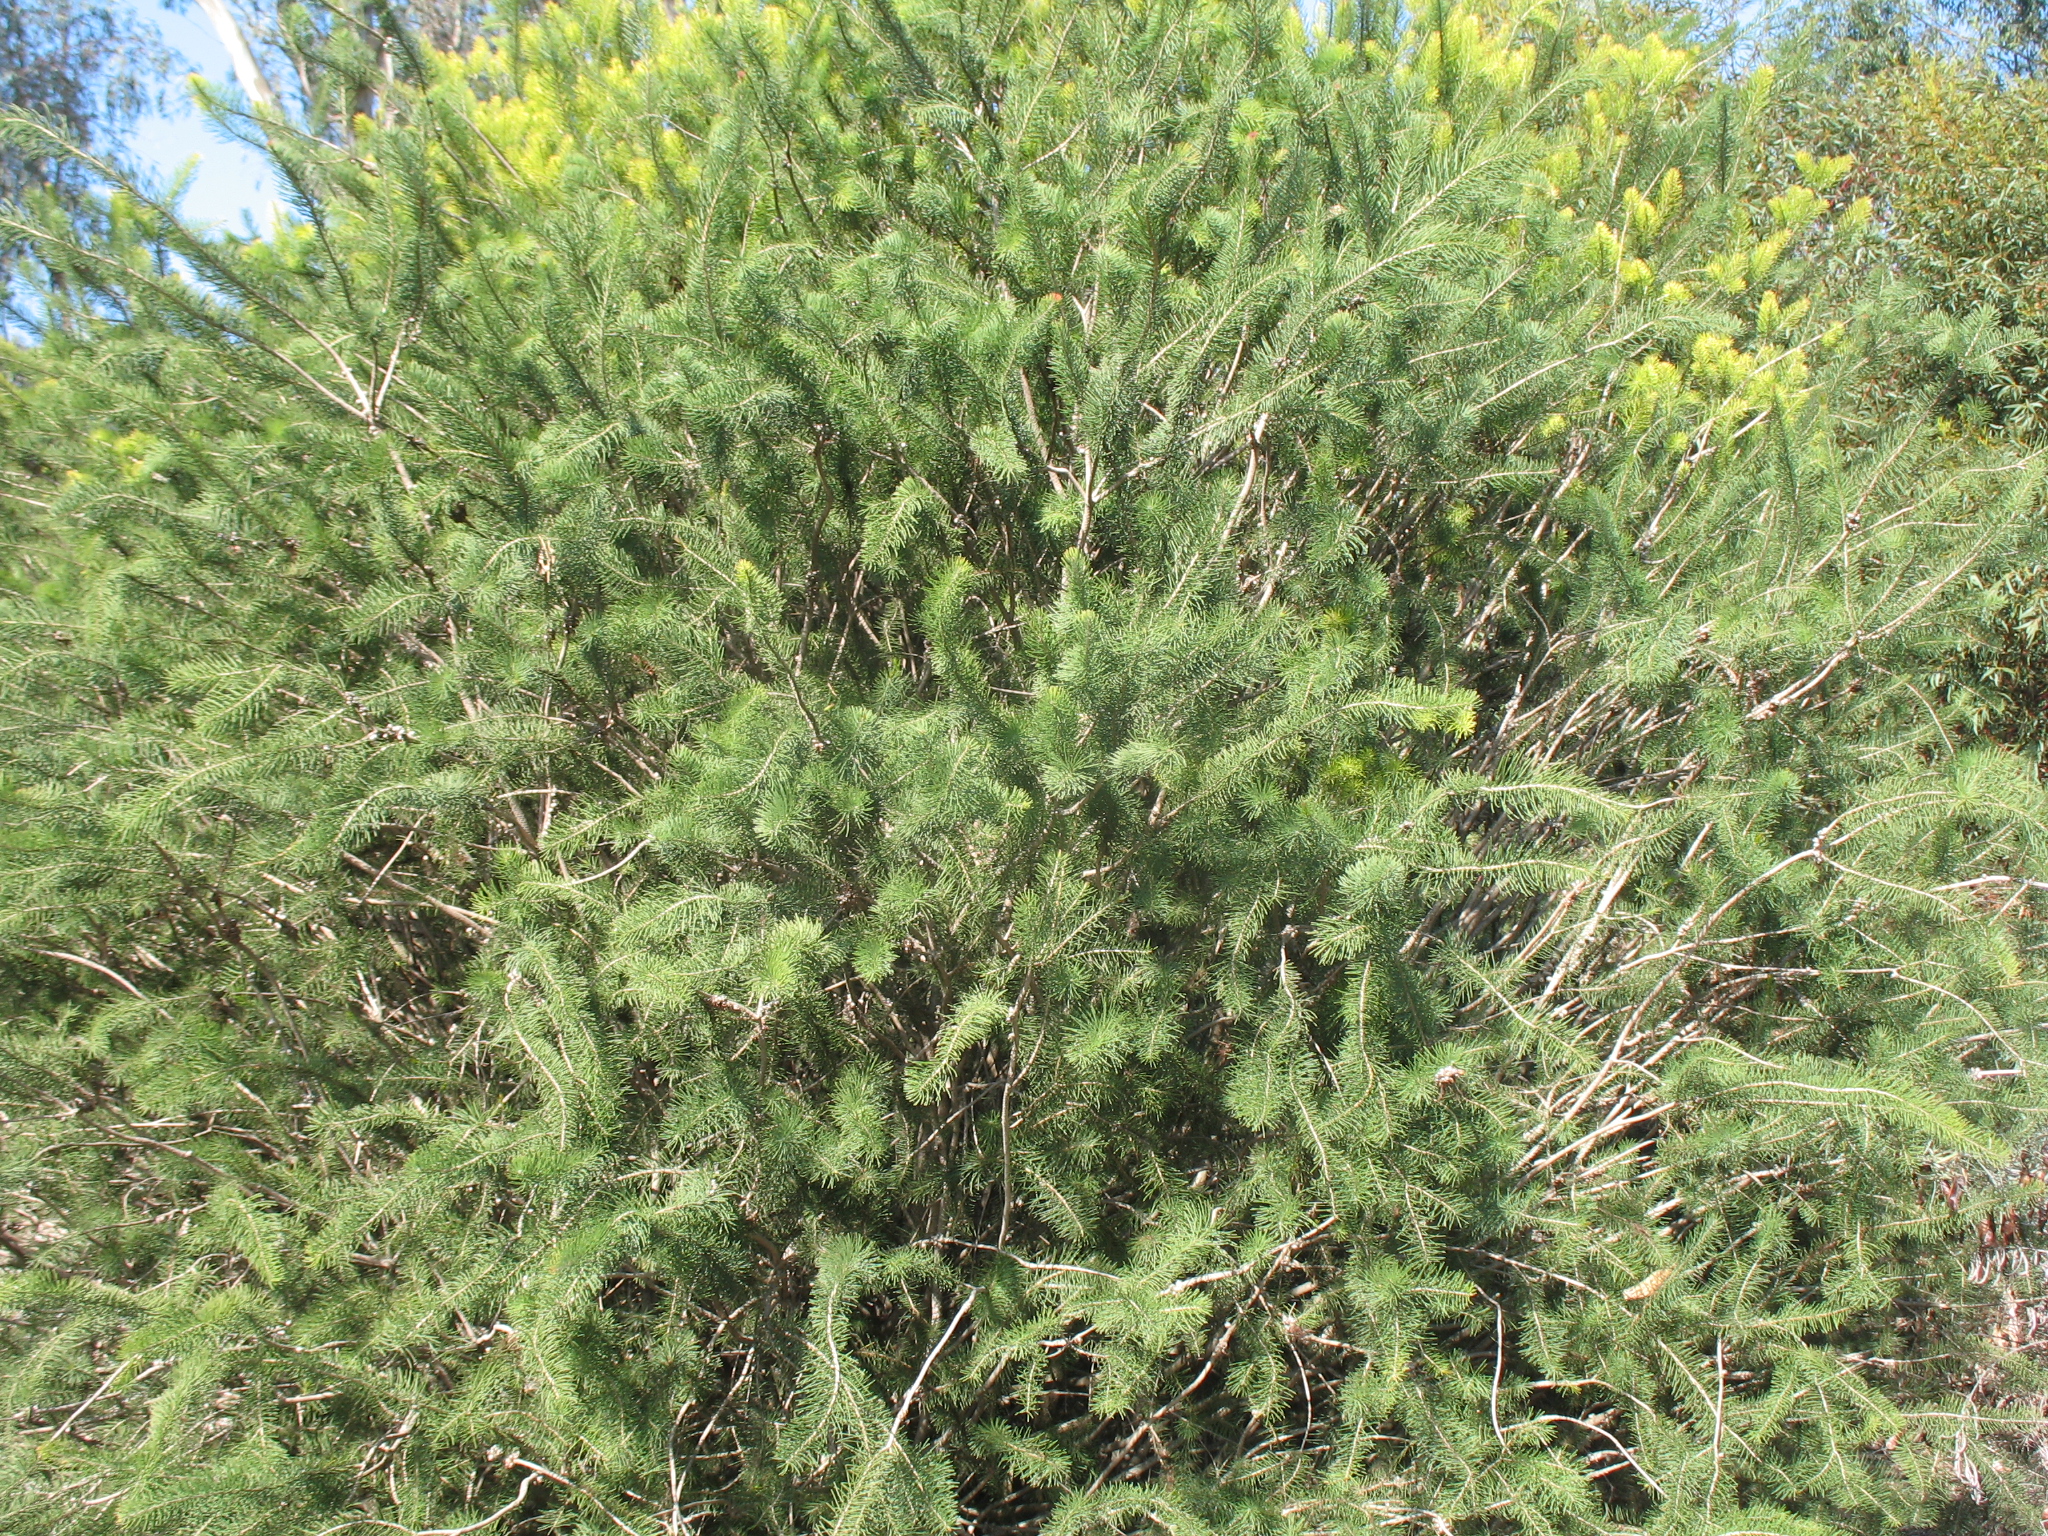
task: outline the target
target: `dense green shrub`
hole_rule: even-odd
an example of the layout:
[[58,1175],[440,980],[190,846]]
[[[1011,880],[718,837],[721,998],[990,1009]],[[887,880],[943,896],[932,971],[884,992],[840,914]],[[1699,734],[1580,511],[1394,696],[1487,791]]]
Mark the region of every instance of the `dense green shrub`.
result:
[[1987,367],[1967,328],[1932,335],[1884,287],[1818,283],[1866,238],[1809,156],[1791,186],[1758,184],[1766,78],[1737,83],[1653,34],[1616,42],[1587,20],[1432,13],[1405,35],[1350,9],[1310,48],[1285,6],[840,4],[686,14],[578,0],[401,84],[345,151],[271,127],[304,217],[265,243],[199,239],[124,192],[99,243],[44,238],[49,324],[0,399],[11,554],[0,719],[5,1035],[7,1526],[21,1532],[1006,1531],[1793,1532],[2027,1526],[2033,1380],[2018,1336],[1982,1324],[2031,1261],[2031,1199],[2004,1182],[2041,1106],[2033,870],[2042,798],[2023,764],[1972,750],[1926,686],[1988,562],[2014,553],[2036,502],[2032,470],[1938,427],[1938,399],[1900,391],[1939,349]]
[[2005,348],[2000,367],[1981,387],[1989,412],[2030,432],[2038,432],[2048,393],[2040,333],[2048,323],[2048,82],[2000,83],[1943,65],[1927,65],[1893,73],[1869,85],[1860,137],[1866,172],[1880,193],[1892,251],[1902,266],[1946,310],[1960,317],[1980,313],[2000,325],[2022,329]]
[[[1978,375],[1952,373],[1947,389],[1962,430],[1998,430],[2037,443],[2048,420],[2048,81],[1999,81],[1940,64],[1924,63],[1872,81],[1853,112],[1866,177],[1881,201],[1893,260],[1950,315],[1974,327],[2005,327],[1995,347],[1996,366]],[[1953,694],[1974,727],[2037,753],[2048,736],[2048,675],[2048,573],[2036,562],[1985,573],[1983,613],[1969,631],[1972,640],[1936,680]]]
[[[1816,145],[1848,153],[1856,165],[1847,185],[1872,197],[1886,239],[1862,252],[1926,293],[1934,327],[1967,343],[1931,346],[1915,385],[1938,396],[1956,432],[2038,444],[2048,415],[2048,144],[2048,82],[2002,79],[1942,59],[1908,54],[1897,65],[1857,74],[1858,49],[1846,43],[1818,58],[1802,58],[1773,107],[1780,160]],[[1929,679],[1969,728],[2038,756],[2048,732],[2048,651],[2041,642],[2048,619],[2048,575],[2036,560],[1989,567],[1973,578],[1982,595],[1977,613],[1960,629],[1958,650]],[[1844,272],[1852,286],[1865,280],[1864,273]]]

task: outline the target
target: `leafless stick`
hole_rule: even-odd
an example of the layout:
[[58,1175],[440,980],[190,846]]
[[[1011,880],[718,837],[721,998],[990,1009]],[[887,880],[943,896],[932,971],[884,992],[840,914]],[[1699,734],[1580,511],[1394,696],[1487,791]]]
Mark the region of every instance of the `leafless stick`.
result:
[[928,1372],[948,1343],[978,1296],[978,1288],[971,1287],[938,1341],[925,1358],[900,1403],[884,1447],[885,1451],[898,1445],[900,1431],[918,1396]]

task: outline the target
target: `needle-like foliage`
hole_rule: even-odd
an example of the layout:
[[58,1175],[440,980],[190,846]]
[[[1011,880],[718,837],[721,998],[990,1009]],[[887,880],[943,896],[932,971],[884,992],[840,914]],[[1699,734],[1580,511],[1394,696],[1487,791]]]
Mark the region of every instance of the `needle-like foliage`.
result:
[[2032,1376],[1990,1324],[2031,1258],[2043,981],[2033,950],[2043,799],[2028,768],[1972,741],[1932,685],[1985,566],[2023,548],[2035,471],[1944,430],[1909,381],[1987,362],[1985,338],[1858,274],[1865,208],[1829,200],[1847,165],[1804,157],[1793,185],[1759,183],[1768,78],[1735,81],[1672,40],[1573,15],[1339,10],[1324,36],[1264,0],[871,1],[687,10],[569,0],[457,60],[418,52],[345,149],[269,126],[301,216],[260,243],[193,236],[130,188],[98,240],[43,233],[45,333],[8,357],[0,458],[11,558],[0,628],[0,923],[9,1019],[1,1054],[7,1529],[25,1533],[1047,1532],[1795,1533],[2025,1525]]

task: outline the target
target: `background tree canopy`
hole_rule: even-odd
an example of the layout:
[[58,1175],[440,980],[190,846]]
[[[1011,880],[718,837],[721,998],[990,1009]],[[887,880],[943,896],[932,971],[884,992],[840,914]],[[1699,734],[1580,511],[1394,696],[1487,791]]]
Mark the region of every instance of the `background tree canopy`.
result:
[[2040,1242],[2039,785],[1941,681],[1990,574],[2032,554],[2039,471],[1995,433],[1957,429],[1955,383],[1996,374],[1999,326],[1935,313],[1886,271],[1843,157],[1780,150],[1768,70],[1745,78],[1628,14],[1339,9],[1324,36],[1261,0],[661,8],[579,0],[504,22],[465,56],[394,47],[373,120],[257,116],[305,216],[267,242],[194,234],[129,186],[94,235],[14,221],[43,264],[42,334],[6,355],[0,455],[9,555],[0,632],[0,1072],[6,1524],[16,1532],[1117,1532],[1750,1533],[2038,1529],[2041,1404],[2022,1286]]
[[[2039,446],[2048,415],[2048,251],[2040,233],[2048,205],[2048,89],[2038,52],[1994,46],[2040,24],[2028,8],[1858,5],[1803,7],[1792,42],[1779,53],[1789,78],[1775,94],[1774,160],[1789,169],[1797,152],[1848,154],[1856,164],[1846,187],[1871,196],[1885,240],[1871,254],[1922,289],[1936,313],[1964,322],[1985,339],[1989,369],[1947,369],[1942,387],[1955,430]],[[1939,683],[1972,726],[2039,756],[2048,732],[2048,567],[2026,558],[1990,567],[1973,578],[1985,599]]]
[[[104,149],[118,143],[139,116],[157,100],[171,62],[155,29],[126,9],[79,0],[0,0],[0,110],[33,116],[56,127],[75,142]],[[38,193],[55,194],[61,205],[75,205],[92,183],[84,168],[46,143],[26,138],[11,142],[0,140],[0,198],[14,203]],[[0,243],[0,263],[13,246]]]

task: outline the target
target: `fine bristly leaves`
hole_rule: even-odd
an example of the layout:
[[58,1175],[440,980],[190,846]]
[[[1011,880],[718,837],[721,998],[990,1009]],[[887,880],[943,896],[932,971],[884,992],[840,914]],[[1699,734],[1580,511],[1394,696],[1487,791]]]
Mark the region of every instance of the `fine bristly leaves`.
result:
[[1261,0],[661,7],[579,0],[509,19],[465,58],[399,49],[376,120],[329,137],[259,116],[299,215],[262,242],[190,233],[136,187],[115,190],[102,235],[35,230],[43,333],[7,355],[0,452],[9,559],[0,627],[0,1156],[5,1527],[14,1533],[757,1532],[1707,1533],[2037,1529],[2035,1373],[2000,1321],[2036,1260],[2041,790],[1935,683],[1992,566],[2026,555],[2037,477],[1939,418],[1945,377],[1993,369],[1997,328],[1943,320],[1877,276],[1836,158],[1765,180],[1769,85],[1619,17],[1340,7],[1322,36]]

